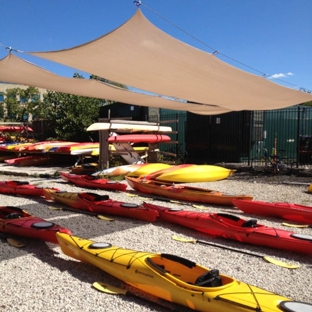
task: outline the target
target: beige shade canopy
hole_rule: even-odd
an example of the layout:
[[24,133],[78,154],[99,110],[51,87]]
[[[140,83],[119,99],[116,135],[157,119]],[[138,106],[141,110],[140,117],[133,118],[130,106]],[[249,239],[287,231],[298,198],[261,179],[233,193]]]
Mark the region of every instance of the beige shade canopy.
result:
[[[81,45],[71,48],[57,51],[43,52],[29,52],[29,54],[57,62],[131,87],[166,96],[203,104],[212,104],[218,106],[202,106],[198,113],[207,114],[215,114],[217,109],[221,111],[260,110],[276,109],[312,101],[312,95],[278,85],[262,77],[251,74],[236,68],[218,59],[216,55],[205,52],[184,43],[163,32],[148,21],[138,8],[136,12],[128,21],[118,28],[99,38]],[[146,102],[146,106],[153,106],[152,104]]]
[[209,109],[209,114],[221,114],[229,111],[228,110],[213,106],[209,106],[185,103],[178,102],[155,96],[133,92],[120,88],[105,84],[93,79],[86,79],[70,78],[59,76],[17,57],[11,53],[0,61],[0,81],[3,81],[31,86],[34,86],[55,91],[84,96],[97,98],[108,99],[124,103],[143,106],[153,107],[157,107],[176,110],[186,110],[200,114],[207,114]]

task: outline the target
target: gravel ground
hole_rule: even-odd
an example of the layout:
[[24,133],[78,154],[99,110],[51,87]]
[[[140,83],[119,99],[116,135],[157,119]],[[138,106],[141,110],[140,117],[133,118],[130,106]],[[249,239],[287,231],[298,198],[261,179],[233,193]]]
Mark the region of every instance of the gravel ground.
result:
[[[159,222],[149,223],[114,216],[114,222],[105,221],[94,217],[66,211],[52,210],[48,207],[62,207],[58,204],[49,202],[42,198],[22,197],[0,195],[0,199],[3,206],[7,205],[20,207],[34,215],[59,224],[70,229],[75,235],[101,242],[109,242],[118,246],[145,251],[170,253],[184,257],[210,268],[217,268],[221,272],[237,279],[296,300],[312,303],[311,287],[312,281],[312,263],[311,256],[244,244],[219,238],[216,238],[175,225]],[[190,311],[186,308],[180,307],[149,297],[150,302],[144,302],[137,298],[105,294],[94,289],[91,284],[96,281],[100,281],[124,288],[141,296],[145,296],[94,267],[77,261],[64,255],[57,245],[29,239],[19,238],[26,246],[22,248],[11,247],[3,238],[0,244],[0,262],[1,282],[0,311],[6,312],[21,311],[25,312],[32,311],[60,312],[79,311],[167,311],[169,308],[160,308],[153,300],[178,311]],[[195,184],[197,186],[222,191],[233,194],[250,194],[257,200],[274,201],[287,201],[311,206],[312,195],[306,192],[308,184],[312,181],[310,177],[277,176],[259,177],[241,173],[222,181]],[[300,265],[300,268],[292,270],[280,267],[267,262],[260,258],[199,244],[182,243],[172,239],[173,235],[204,240],[263,255],[267,255],[283,261]],[[86,190],[65,183],[59,178],[40,178],[36,177],[0,175],[0,180],[17,180],[26,181],[39,186],[57,187],[64,191],[84,191]],[[282,220],[257,217],[258,223],[312,235],[311,228],[290,228],[282,225]],[[99,194],[108,194],[111,198],[134,203],[142,203],[142,198],[138,196],[128,196],[127,192],[119,193],[100,190],[95,190]],[[247,219],[254,216],[245,215],[235,208],[211,206],[207,205],[204,211],[230,213]],[[153,201],[153,203],[191,210],[197,210],[191,206]]]

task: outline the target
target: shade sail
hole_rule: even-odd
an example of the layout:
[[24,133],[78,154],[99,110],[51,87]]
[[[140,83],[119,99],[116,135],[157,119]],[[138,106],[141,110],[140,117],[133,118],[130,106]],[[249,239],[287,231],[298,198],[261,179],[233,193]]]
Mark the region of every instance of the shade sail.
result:
[[186,103],[170,100],[163,98],[135,92],[105,84],[93,79],[86,79],[70,78],[59,76],[20,58],[10,53],[8,56],[0,60],[0,81],[2,81],[38,87],[55,91],[96,98],[107,99],[124,103],[129,104],[151,107],[157,107],[175,110],[184,110],[200,114],[220,114],[228,112],[228,110],[220,107]]
[[217,56],[197,49],[178,40],[163,32],[148,21],[139,8],[131,19],[115,30],[97,39],[78,46],[63,50],[42,52],[30,52],[30,54],[53,61],[135,88],[167,96],[171,96],[193,102],[208,104],[213,104],[231,111],[277,109],[307,102],[312,100],[312,95],[278,85],[264,78],[246,72],[232,66],[218,59]]

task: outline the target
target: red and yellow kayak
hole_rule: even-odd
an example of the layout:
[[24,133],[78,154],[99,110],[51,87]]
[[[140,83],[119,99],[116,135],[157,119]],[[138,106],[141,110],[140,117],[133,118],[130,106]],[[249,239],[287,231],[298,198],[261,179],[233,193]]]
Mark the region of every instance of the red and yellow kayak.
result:
[[246,312],[250,311],[281,312],[294,312],[311,311],[311,304],[292,301],[291,299],[242,282],[224,274],[220,274],[216,268],[212,270],[189,260],[176,255],[137,251],[123,248],[106,243],[102,243],[62,233],[56,233],[59,244],[64,254],[78,260],[95,266],[109,274],[140,290],[168,301],[188,307],[196,311],[215,312]]
[[184,209],[173,209],[148,203],[142,204],[148,209],[155,209],[159,214],[159,219],[168,222],[177,224],[211,235],[250,244],[268,247],[307,254],[312,255],[312,236],[308,235],[300,235],[293,232],[258,224],[256,219],[246,220],[230,214],[218,213],[210,213],[182,210]]
[[101,214],[108,214],[116,216],[126,217],[145,221],[149,222],[153,222],[157,219],[158,215],[157,211],[146,208],[142,205],[117,201],[110,199],[108,195],[102,196],[94,193],[72,192],[64,192],[49,190],[45,190],[45,195],[46,199],[51,200],[64,204],[73,209],[70,209],[78,212],[92,214],[96,215]]
[[13,207],[0,207],[0,232],[8,234],[38,239],[57,244],[56,233],[59,232],[65,233],[71,235],[71,231],[68,229],[51,222],[49,222],[41,218],[36,217],[17,207]]
[[125,178],[128,183],[130,187],[139,192],[161,196],[173,199],[184,200],[182,201],[198,202],[207,204],[211,204],[233,206],[232,200],[236,198],[248,200],[252,200],[254,198],[249,195],[236,195],[226,194],[222,192],[203,188],[192,187],[184,185],[177,185],[170,183],[152,180],[146,180],[144,177],[134,178],[126,176]]

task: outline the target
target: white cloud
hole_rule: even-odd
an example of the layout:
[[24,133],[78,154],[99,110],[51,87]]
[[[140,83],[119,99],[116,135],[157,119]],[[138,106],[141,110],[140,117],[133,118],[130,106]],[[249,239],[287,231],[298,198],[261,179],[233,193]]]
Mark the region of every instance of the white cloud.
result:
[[268,77],[270,79],[275,79],[284,78],[288,76],[293,76],[294,74],[290,72],[286,73],[287,74],[282,73],[274,74]]

